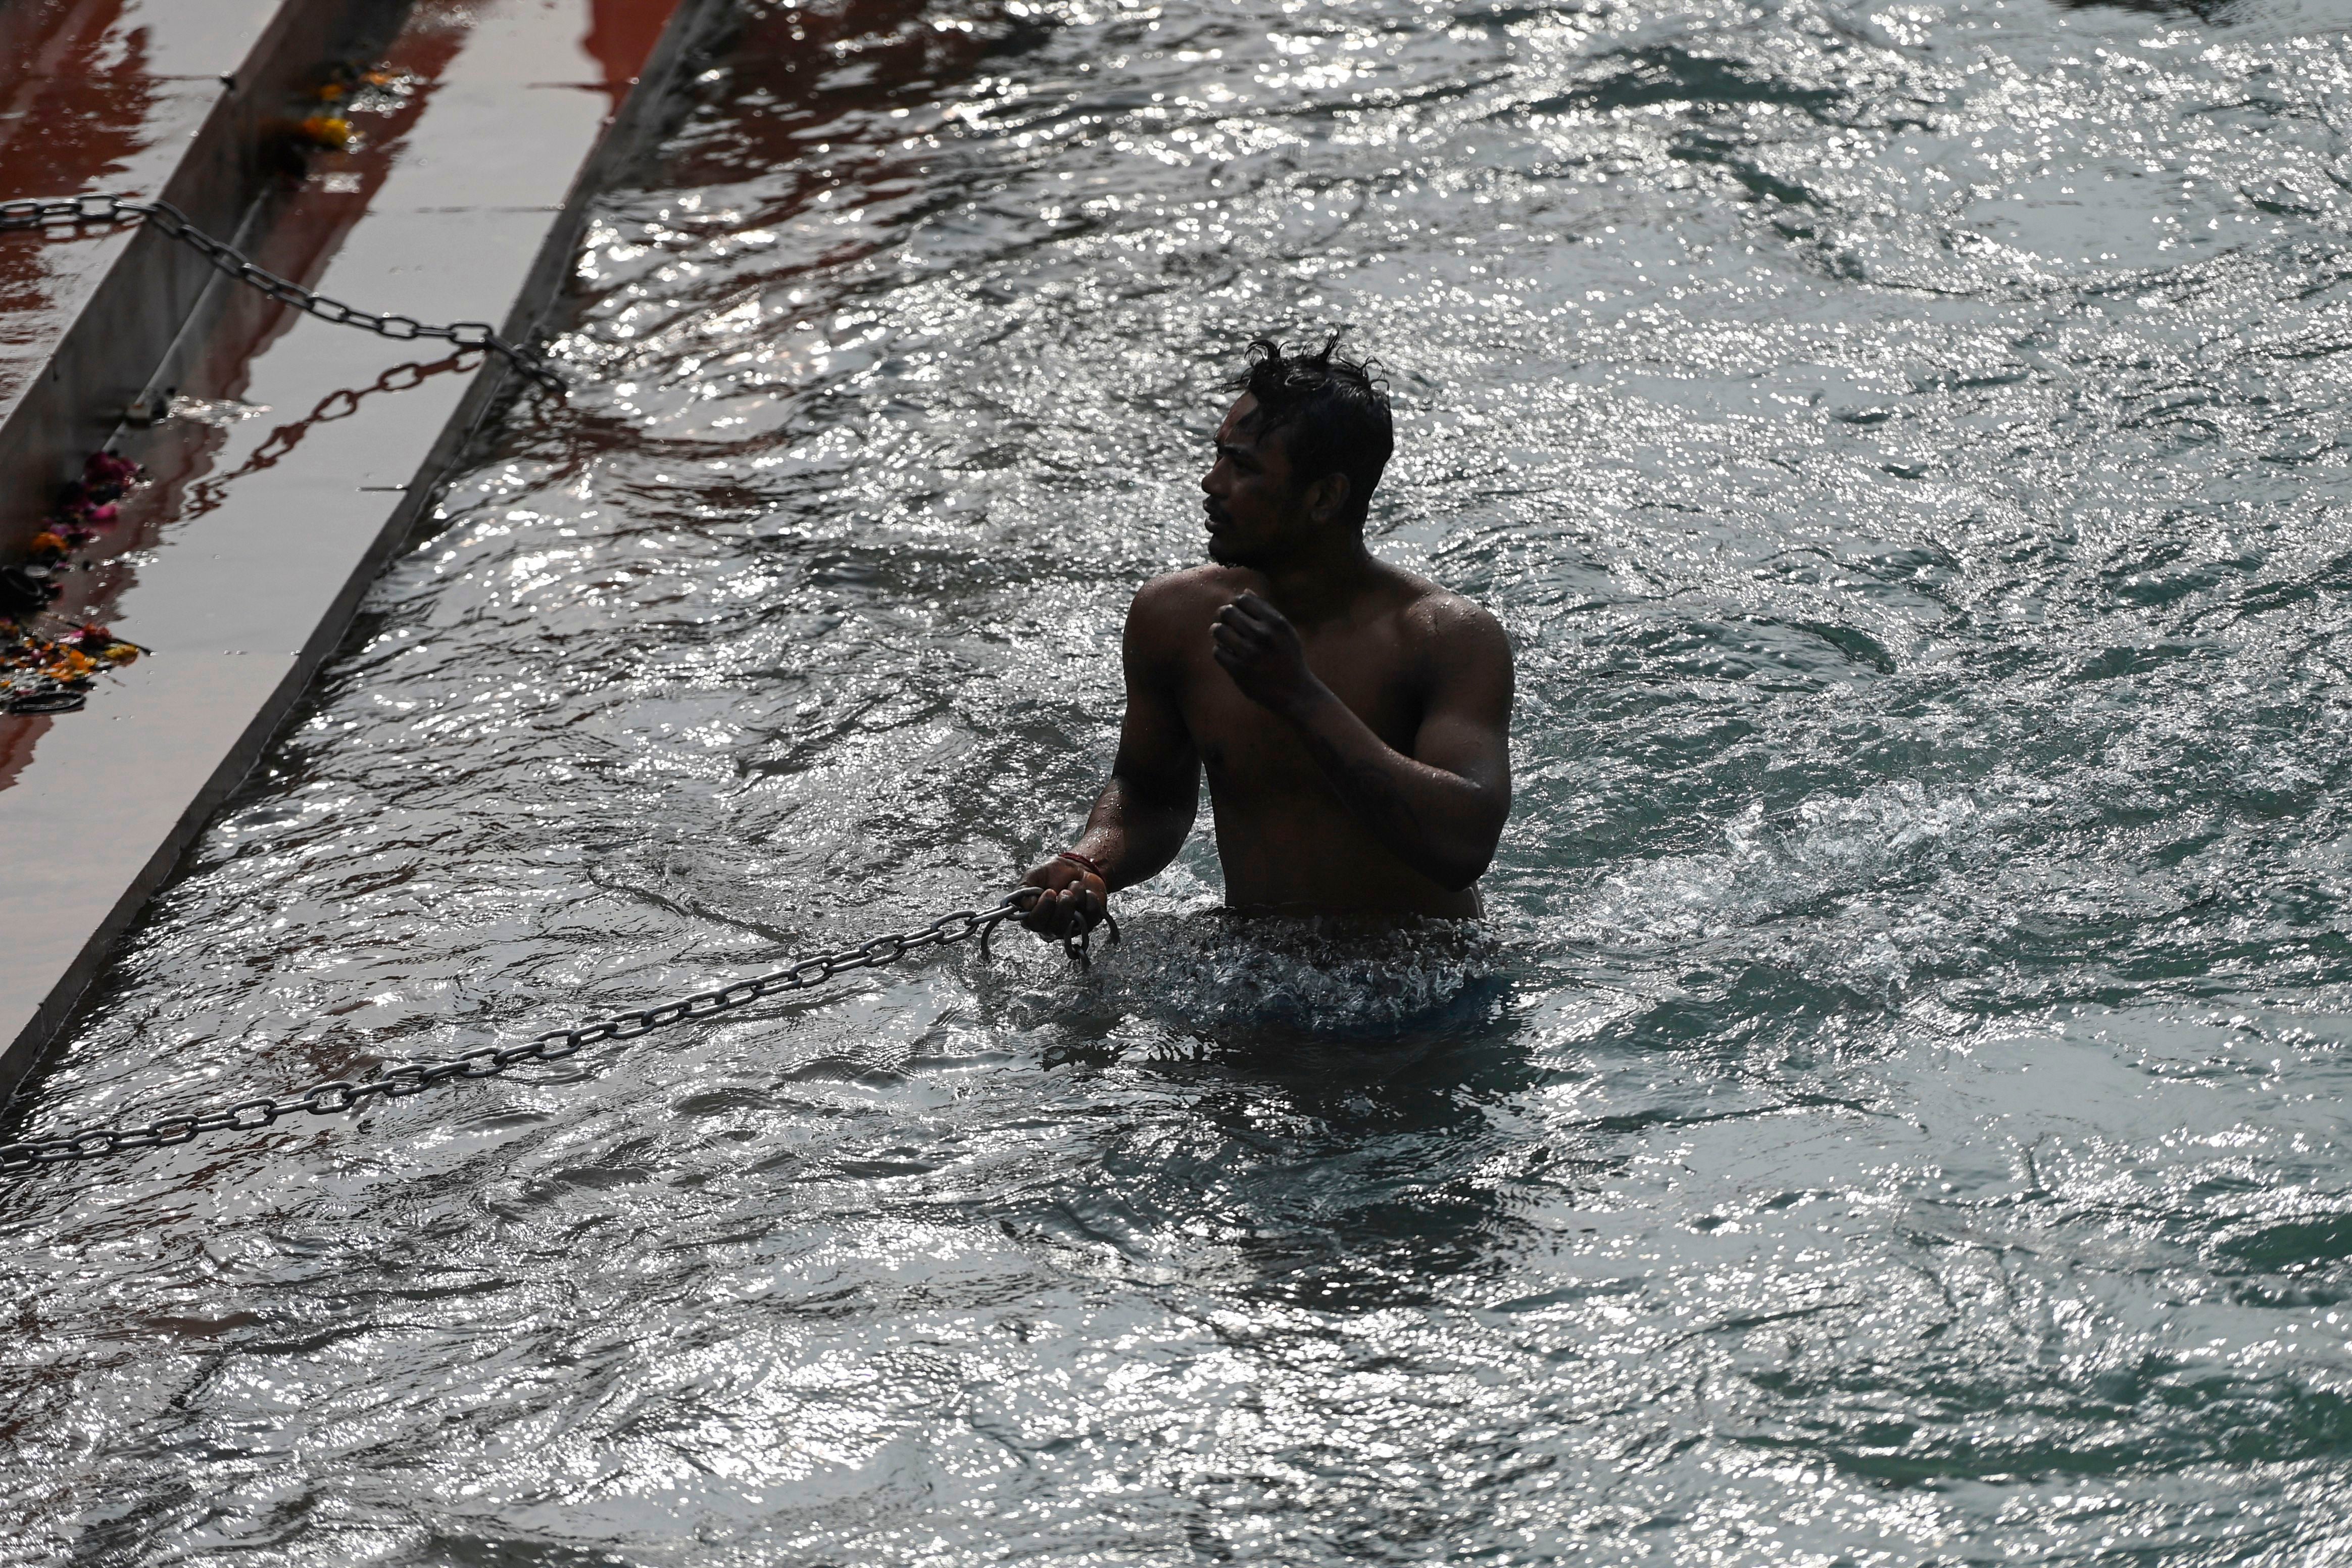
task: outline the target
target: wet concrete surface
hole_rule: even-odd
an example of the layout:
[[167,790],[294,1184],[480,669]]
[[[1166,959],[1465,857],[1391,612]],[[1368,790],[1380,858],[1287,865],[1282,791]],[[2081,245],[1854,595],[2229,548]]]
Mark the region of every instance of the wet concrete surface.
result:
[[[431,342],[396,342],[297,315],[245,290],[222,290],[165,367],[187,413],[118,443],[153,476],[126,504],[111,542],[74,574],[60,616],[104,621],[151,654],[101,681],[85,711],[54,718],[0,717],[0,840],[11,849],[10,898],[0,905],[2,1088],[19,1079],[65,1017],[97,962],[294,704],[313,669],[335,647],[376,567],[417,521],[432,483],[502,385],[503,368]],[[626,143],[654,91],[627,99],[628,83],[677,53],[685,24],[656,52],[665,19],[698,0],[505,0],[468,5],[430,0],[411,9],[379,60],[384,80],[351,99],[352,151],[317,153],[255,244],[261,264],[363,309],[435,321],[486,320],[520,337],[562,284],[585,188]]]
[[[392,26],[392,0],[30,0],[0,7],[0,201],[118,193],[171,201],[209,233],[233,235],[282,163],[291,105],[329,58]],[[108,434],[205,290],[212,273],[199,257],[155,234],[123,226],[0,236],[0,546],[20,545],[36,530],[47,496]]]

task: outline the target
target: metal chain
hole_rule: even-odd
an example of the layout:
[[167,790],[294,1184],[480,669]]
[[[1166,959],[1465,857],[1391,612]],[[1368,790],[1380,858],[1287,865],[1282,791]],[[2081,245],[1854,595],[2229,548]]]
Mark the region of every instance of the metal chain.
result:
[[370,313],[318,293],[265,269],[229,245],[200,230],[173,204],[122,195],[89,195],[60,199],[0,201],[0,231],[71,225],[143,222],[195,250],[219,271],[309,315],[334,323],[357,327],[396,341],[432,339],[499,354],[522,374],[560,394],[566,384],[539,356],[498,336],[489,324],[472,321],[435,326],[404,315]]
[[[814,987],[845,972],[890,964],[925,948],[945,946],[979,935],[984,959],[992,929],[1024,907],[1017,892],[988,910],[952,911],[915,931],[885,934],[853,948],[802,960],[784,970],[504,1047],[481,1047],[449,1058],[394,1064],[367,1080],[334,1079],[287,1097],[250,1099],[214,1111],[171,1116],[137,1126],[92,1129],[66,1135],[0,1144],[0,1174],[16,1174],[47,1165],[100,1158],[191,1142],[205,1132],[259,1131],[297,1111],[323,1116],[360,1110],[372,1099],[400,1100],[450,1080],[489,1079],[526,1063],[560,1061],[589,1045],[636,1037],[678,1023],[706,1020],[765,999]],[[1065,939],[1066,950],[1076,964],[1087,964],[1087,935],[1079,933]],[[1105,916],[1112,941],[1118,939],[1117,926]]]

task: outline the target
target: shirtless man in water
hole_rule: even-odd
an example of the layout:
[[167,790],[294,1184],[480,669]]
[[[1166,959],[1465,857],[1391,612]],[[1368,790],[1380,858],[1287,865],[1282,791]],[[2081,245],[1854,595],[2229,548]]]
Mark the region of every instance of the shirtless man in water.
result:
[[1122,641],[1128,706],[1113,769],[1075,847],[1028,873],[1025,925],[1047,936],[1084,931],[1101,919],[1110,893],[1150,879],[1171,861],[1191,832],[1205,765],[1230,908],[1253,912],[1465,918],[1482,913],[1475,883],[1493,856],[1511,800],[1507,737],[1514,676],[1510,648],[1495,617],[1463,597],[1373,558],[1362,539],[1370,499],[1393,447],[1388,399],[1362,364],[1336,353],[1337,335],[1315,354],[1257,341],[1215,439],[1215,462],[1202,479],[1211,563],[1157,577],[1134,596]]

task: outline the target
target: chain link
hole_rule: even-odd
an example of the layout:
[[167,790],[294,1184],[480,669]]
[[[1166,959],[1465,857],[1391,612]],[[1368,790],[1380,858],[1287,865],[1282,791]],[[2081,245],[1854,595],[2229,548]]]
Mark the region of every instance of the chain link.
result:
[[431,326],[402,314],[378,315],[320,294],[261,268],[231,246],[198,229],[173,204],[122,195],[85,195],[68,198],[0,201],[0,231],[61,226],[142,222],[193,249],[221,272],[307,314],[332,323],[357,327],[396,341],[429,339],[449,342],[459,348],[485,350],[501,356],[520,373],[551,390],[562,393],[566,384],[537,355],[498,336],[489,324],[474,321]]
[[[920,951],[979,937],[983,959],[994,927],[1023,910],[1022,895],[1016,894],[988,909],[953,911],[915,930],[877,936],[856,947],[801,960],[784,970],[509,1045],[480,1047],[451,1058],[398,1063],[361,1080],[333,1079],[286,1097],[252,1099],[210,1111],[167,1116],[142,1125],[93,1129],[47,1138],[0,1144],[0,1174],[17,1174],[46,1166],[184,1143],[208,1132],[259,1131],[291,1114],[336,1115],[363,1109],[372,1100],[401,1100],[449,1081],[494,1078],[521,1064],[559,1062],[592,1044],[632,1039],[679,1023],[706,1020],[766,999],[814,987],[850,971],[886,966]],[[1065,938],[1066,950],[1081,967],[1087,963],[1087,935]]]

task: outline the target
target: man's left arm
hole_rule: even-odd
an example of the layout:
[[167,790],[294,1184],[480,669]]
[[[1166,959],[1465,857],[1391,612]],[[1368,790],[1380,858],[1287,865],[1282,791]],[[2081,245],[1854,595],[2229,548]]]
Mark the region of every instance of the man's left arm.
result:
[[1212,632],[1215,657],[1246,695],[1291,723],[1326,778],[1351,812],[1398,858],[1449,891],[1466,889],[1486,869],[1499,839],[1511,800],[1507,728],[1513,697],[1513,668],[1507,637],[1491,615],[1456,599],[1433,610],[1422,658],[1430,675],[1423,717],[1408,756],[1385,743],[1307,668],[1297,631],[1265,599],[1246,593],[1220,611]]

